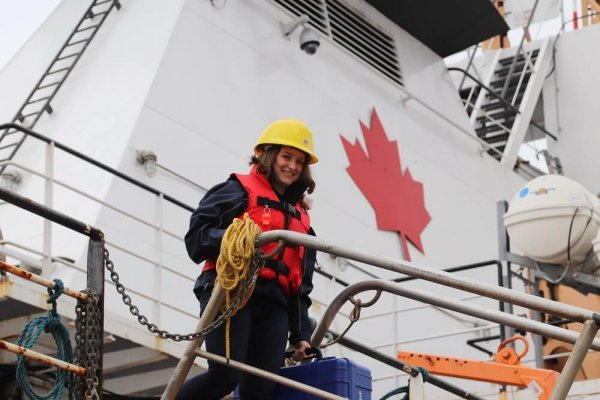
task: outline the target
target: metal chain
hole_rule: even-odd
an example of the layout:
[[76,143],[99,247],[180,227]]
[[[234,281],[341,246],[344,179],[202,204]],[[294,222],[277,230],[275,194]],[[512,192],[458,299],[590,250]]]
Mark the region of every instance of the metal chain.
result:
[[98,374],[100,371],[100,353],[99,351],[102,339],[101,320],[102,316],[100,308],[100,295],[89,290],[84,290],[87,295],[87,300],[85,303],[78,301],[76,308],[76,325],[75,342],[76,348],[75,352],[76,364],[86,368],[86,375],[77,379],[75,386],[76,398],[88,400],[99,400],[100,396],[98,392],[99,383]]
[[155,334],[164,339],[170,339],[174,341],[191,341],[206,336],[209,332],[218,327],[233,314],[248,291],[252,287],[258,276],[259,271],[264,265],[264,260],[262,260],[262,251],[256,250],[245,281],[237,297],[227,309],[219,315],[217,319],[205,328],[198,332],[185,334],[178,334],[159,329],[155,324],[149,322],[147,317],[140,313],[139,308],[132,304],[132,299],[126,292],[124,285],[120,283],[119,275],[115,271],[114,264],[110,258],[108,250],[104,247],[104,255],[105,265],[110,274],[110,278],[115,285],[118,293],[121,294],[123,303],[128,306],[132,315],[136,317],[139,323],[147,328],[151,333]]

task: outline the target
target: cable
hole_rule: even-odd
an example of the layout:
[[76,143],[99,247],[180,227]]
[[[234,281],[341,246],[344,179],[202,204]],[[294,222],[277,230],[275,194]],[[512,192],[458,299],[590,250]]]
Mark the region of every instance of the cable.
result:
[[591,17],[600,14],[596,12],[592,12],[587,14],[579,16],[579,17],[568,20],[563,23],[558,33],[557,34],[552,46],[552,67],[550,71],[548,73],[545,78],[546,79],[554,72],[556,65],[555,54],[555,50],[556,44],[561,35],[564,31],[565,26],[570,23],[576,20],[578,20],[589,17]]
[[[543,279],[553,284],[559,284],[564,278],[569,270],[571,266],[571,240],[572,230],[575,218],[579,210],[579,207],[576,207],[570,222],[567,240],[567,258],[566,267],[560,277],[554,280],[544,273],[539,266],[538,262],[534,260],[534,264],[538,272],[539,272]],[[593,210],[591,210],[591,213],[584,228],[582,232],[585,232],[591,221],[593,217]],[[582,237],[580,236],[577,241]]]

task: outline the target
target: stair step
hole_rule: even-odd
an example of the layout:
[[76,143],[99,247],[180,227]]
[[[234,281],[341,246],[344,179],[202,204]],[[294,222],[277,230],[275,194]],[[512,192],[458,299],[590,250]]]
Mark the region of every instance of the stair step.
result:
[[507,141],[510,135],[509,133],[502,133],[504,134],[500,134],[489,136],[479,137],[483,140],[490,144],[498,143]]
[[[508,109],[508,106],[503,103],[499,100],[495,98],[493,98],[494,100],[487,103],[481,106],[481,109],[485,111],[491,111],[501,109]],[[521,101],[523,96],[521,93],[516,99],[516,104],[519,105]]]
[[[499,60],[499,63],[504,66],[509,66],[512,62],[514,58],[514,56],[510,56],[512,57],[507,57]],[[539,49],[535,49],[531,54],[530,58],[536,57],[539,53]],[[517,62],[521,62],[525,60],[524,54],[520,54],[518,60],[517,58]]]
[[[510,103],[514,94],[515,94],[516,89],[516,85],[511,88],[510,86],[505,95],[505,100],[506,100]],[[517,97],[517,99],[522,99],[524,93],[527,87],[527,85],[522,84],[520,88],[519,89],[519,93]],[[496,97],[491,95],[490,93],[486,93],[485,97],[488,98],[493,99],[497,99]],[[501,90],[495,92],[499,97],[501,94]],[[516,102],[516,106],[518,109],[518,104],[520,104],[520,102]]]
[[[492,81],[489,86],[493,88],[503,88],[504,85],[507,79],[503,78]],[[518,75],[513,75],[510,80],[509,88],[512,87],[516,87],[521,77],[519,73]],[[522,84],[524,84],[529,81],[531,74],[531,72],[526,72],[524,78],[523,76]]]
[[461,99],[466,100],[469,96],[472,90],[473,90],[473,94],[471,97],[472,99],[476,99],[481,89],[481,85],[480,87],[479,85],[474,88],[473,87],[462,89],[459,93]]
[[[488,134],[495,132],[502,132],[507,133],[505,129],[497,124],[491,124],[489,125],[485,125],[475,129],[476,133],[477,133],[478,137],[482,138],[484,136],[491,136]],[[500,123],[506,128],[511,129],[515,119],[510,119]]]
[[506,119],[517,114],[517,110],[508,109],[503,111],[491,114],[486,115],[488,116],[483,116],[476,118],[477,122],[482,123],[486,123],[491,122],[490,118],[496,120],[501,120]]
[[[501,77],[507,76],[510,69],[510,64],[509,66],[498,69],[494,72],[496,76]],[[513,73],[517,73],[522,71],[525,67],[525,63],[520,63],[515,66]]]
[[[495,152],[496,151],[488,150],[488,152],[487,152],[490,156],[499,161],[501,160],[502,155]],[[503,152],[504,146],[502,146],[498,148],[498,151]],[[500,150],[501,149],[503,150]]]

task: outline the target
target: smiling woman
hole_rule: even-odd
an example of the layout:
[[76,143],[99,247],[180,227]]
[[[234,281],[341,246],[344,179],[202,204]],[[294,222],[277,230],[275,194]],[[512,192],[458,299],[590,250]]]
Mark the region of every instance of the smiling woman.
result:
[[299,179],[307,159],[307,158],[303,152],[292,147],[283,146],[277,152],[273,166],[274,175],[272,185],[278,194],[283,194],[286,188]]
[[[224,233],[235,217],[240,217],[246,213],[260,228],[261,232],[280,229],[315,235],[310,226],[310,218],[303,199],[305,192],[311,193],[316,188],[310,172],[310,165],[318,161],[314,153],[312,134],[309,128],[301,121],[291,119],[274,122],[264,130],[255,145],[249,174],[232,174],[229,179],[208,191],[191,217],[190,227],[185,239],[189,256],[197,263],[205,262],[201,274],[197,279],[194,290],[203,310],[211,297],[216,277],[216,262]],[[312,278],[317,252],[300,246],[284,246],[279,249],[277,243],[271,243],[260,248],[266,254],[274,254],[260,271],[255,288],[246,306],[231,319],[230,337],[231,359],[278,374],[288,340],[295,349],[293,358],[299,361],[307,358],[311,331],[308,312],[311,302],[309,295],[313,287]],[[274,382],[248,375],[210,361],[208,372],[188,380],[179,392],[177,400],[196,399],[201,392],[203,399],[219,399],[228,394],[238,385],[241,399],[273,398]],[[225,356],[225,328],[222,326],[210,332],[206,338],[207,351]]]
[[8,0],[0,0],[0,70],[7,64],[36,30],[47,18],[62,0],[22,0],[18,1]]

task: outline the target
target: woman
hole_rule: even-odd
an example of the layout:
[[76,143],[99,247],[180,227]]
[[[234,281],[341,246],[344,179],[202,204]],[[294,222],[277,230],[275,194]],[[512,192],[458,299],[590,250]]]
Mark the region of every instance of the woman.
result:
[[[211,295],[216,275],[215,266],[224,232],[235,217],[241,217],[246,211],[262,230],[285,229],[314,235],[303,197],[305,191],[311,194],[315,187],[309,165],[318,162],[313,150],[312,132],[299,120],[281,120],[273,123],[264,130],[254,148],[249,175],[233,174],[227,180],[208,191],[191,217],[190,227],[185,239],[188,255],[197,263],[205,261],[202,272],[195,284],[194,291],[204,309]],[[308,311],[311,302],[308,296],[312,289],[312,278],[316,255],[316,251],[300,246],[286,245],[261,270],[253,293],[247,304],[230,320],[230,358],[276,374],[282,365],[287,340],[295,347],[294,359],[300,360],[307,358],[306,350],[310,347],[310,327]],[[272,399],[275,386],[274,382],[209,361],[208,372],[188,380],[179,392],[177,400],[205,400],[220,399],[231,392],[238,385],[241,400],[256,399]],[[206,336],[206,347],[209,352],[225,355],[225,334],[223,325]],[[270,244],[262,248],[268,254],[277,244]]]

